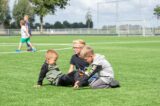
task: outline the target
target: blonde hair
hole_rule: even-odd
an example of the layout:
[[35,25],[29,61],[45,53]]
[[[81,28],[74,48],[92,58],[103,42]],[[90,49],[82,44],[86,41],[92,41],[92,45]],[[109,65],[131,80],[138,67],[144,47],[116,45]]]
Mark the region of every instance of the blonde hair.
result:
[[47,50],[47,51],[45,55],[46,59],[48,57],[49,58],[53,56],[53,55],[57,56],[55,57],[58,58],[58,54],[55,50],[51,49]]
[[94,54],[94,50],[89,46],[87,45],[85,46],[84,46],[80,53],[80,57],[84,59],[84,58],[90,56],[88,55]]
[[28,15],[24,15],[24,19],[25,18],[29,19],[29,16]]
[[20,20],[20,24],[23,25],[25,25],[25,21],[24,20]]
[[81,39],[76,39],[78,40],[74,40],[73,43],[74,44],[78,44],[76,43],[86,45],[85,41]]

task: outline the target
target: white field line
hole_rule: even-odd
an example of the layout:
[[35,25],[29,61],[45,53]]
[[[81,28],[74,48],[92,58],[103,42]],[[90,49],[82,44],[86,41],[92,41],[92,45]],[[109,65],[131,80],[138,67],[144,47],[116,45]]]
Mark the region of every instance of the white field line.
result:
[[[134,43],[132,44],[139,43],[160,43],[160,41],[123,41],[119,42],[102,42],[88,43],[87,44],[91,45],[106,44],[130,44]],[[35,43],[35,45],[42,46],[47,45],[45,46],[52,45],[58,45],[56,46],[60,45],[64,45],[71,46],[71,44],[67,43],[62,44],[54,43]],[[13,46],[14,45],[15,46],[16,45],[17,47],[18,43],[0,43],[0,46]],[[54,50],[62,50],[71,49],[71,47],[66,47],[68,48],[59,48]],[[0,54],[8,54],[13,53],[13,54],[17,52],[12,52],[14,51],[10,52],[0,52]],[[42,52],[47,50],[38,50],[35,52]],[[28,51],[21,51],[21,53],[26,53],[27,52],[28,54]]]
[[[115,42],[107,41],[109,42],[105,41],[107,42],[100,42],[86,43],[89,44],[93,45],[97,44],[95,45],[100,44],[128,44],[143,43],[160,43],[160,41],[118,41],[120,42],[116,41]],[[55,43],[33,43],[35,47],[36,46],[50,46],[54,45],[59,46],[72,46],[72,44],[70,43],[65,43],[61,44]],[[18,46],[19,43],[0,43],[0,46]]]
[[86,43],[88,44],[92,44],[94,45],[97,44],[95,45],[100,44],[129,44],[142,43],[160,43],[160,41],[118,41],[112,42],[108,41],[110,42],[99,42],[91,43]]
[[[71,46],[71,44],[66,44],[68,43],[64,44],[52,43],[33,43],[35,47],[36,46],[54,46],[52,45],[57,46]],[[0,43],[0,46],[18,46],[20,44],[18,43]],[[23,45],[25,45],[24,43]]]
[[[16,52],[16,51],[14,52],[0,52],[0,54],[20,54]],[[64,50],[71,49],[71,47],[66,47],[68,48],[61,48],[55,49],[53,50],[59,51]],[[44,52],[48,50],[46,50],[38,50],[35,52]],[[19,53],[30,53],[27,51],[22,51]]]

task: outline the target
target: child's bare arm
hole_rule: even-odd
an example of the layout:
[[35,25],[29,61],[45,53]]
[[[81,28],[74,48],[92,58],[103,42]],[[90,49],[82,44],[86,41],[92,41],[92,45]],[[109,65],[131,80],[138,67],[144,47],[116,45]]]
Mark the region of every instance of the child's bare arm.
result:
[[28,38],[29,36],[30,38],[30,35],[26,30],[25,32]]
[[72,64],[71,63],[68,73],[71,73],[74,69],[74,65]]
[[27,28],[25,28],[24,31],[28,38],[29,36],[30,38],[30,33],[29,35]]

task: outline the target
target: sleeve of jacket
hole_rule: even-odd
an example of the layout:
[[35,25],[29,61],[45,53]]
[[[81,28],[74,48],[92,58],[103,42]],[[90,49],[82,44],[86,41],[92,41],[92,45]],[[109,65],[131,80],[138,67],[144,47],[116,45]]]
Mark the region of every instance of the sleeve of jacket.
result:
[[92,71],[89,76],[86,76],[86,75],[83,77],[77,80],[80,82],[79,85],[80,87],[84,85],[88,84],[88,81],[93,75],[101,70],[102,70],[102,66],[100,65],[95,65],[92,67]]
[[38,85],[42,85],[43,81],[44,77],[45,79],[46,74],[48,71],[48,64],[46,63],[44,63],[41,68],[41,70],[39,74],[38,82],[37,83]]
[[94,74],[102,70],[102,66],[100,65],[93,65],[91,74],[89,75],[88,79],[92,77]]

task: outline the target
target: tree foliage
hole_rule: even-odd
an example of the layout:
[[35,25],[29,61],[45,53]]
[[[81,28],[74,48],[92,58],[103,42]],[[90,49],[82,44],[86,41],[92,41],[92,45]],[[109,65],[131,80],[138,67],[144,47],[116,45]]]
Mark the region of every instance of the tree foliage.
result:
[[160,20],[160,6],[157,5],[155,9],[154,7],[154,15],[156,15],[158,20],[159,18]]
[[[9,17],[9,11],[8,0],[0,0],[0,24],[4,23],[6,19],[11,19]],[[9,21],[10,20],[8,20],[8,21]]]
[[34,12],[32,7],[29,1],[27,0],[19,0],[19,1],[17,4],[15,1],[13,12],[13,17],[17,26],[19,26],[19,22],[22,18],[23,20],[24,15],[27,15],[32,18],[30,18],[33,22],[34,16]]
[[93,28],[93,21],[88,19],[87,21],[86,19],[86,24],[87,28]]
[[93,28],[93,24],[91,12],[89,9],[88,12],[86,14],[86,24],[87,28]]
[[[54,24],[46,23],[45,22],[44,28],[48,29],[52,28],[51,29],[53,28],[58,29],[71,28],[87,28],[85,23],[84,25],[82,22],[77,23],[79,22],[69,23],[68,21],[64,21],[61,23],[60,21],[56,21]],[[37,26],[38,25],[35,25],[35,29]]]
[[40,15],[41,29],[42,32],[43,28],[43,20],[44,16],[45,16],[50,13],[50,14],[54,14],[58,8],[63,9],[64,9],[66,5],[67,5],[69,0],[30,0],[30,2],[34,5],[34,9],[35,15],[36,13],[39,17]]
[[5,20],[4,20],[3,24],[5,28],[10,28],[10,23],[11,19],[12,19],[10,15],[9,10],[8,10],[6,14]]

